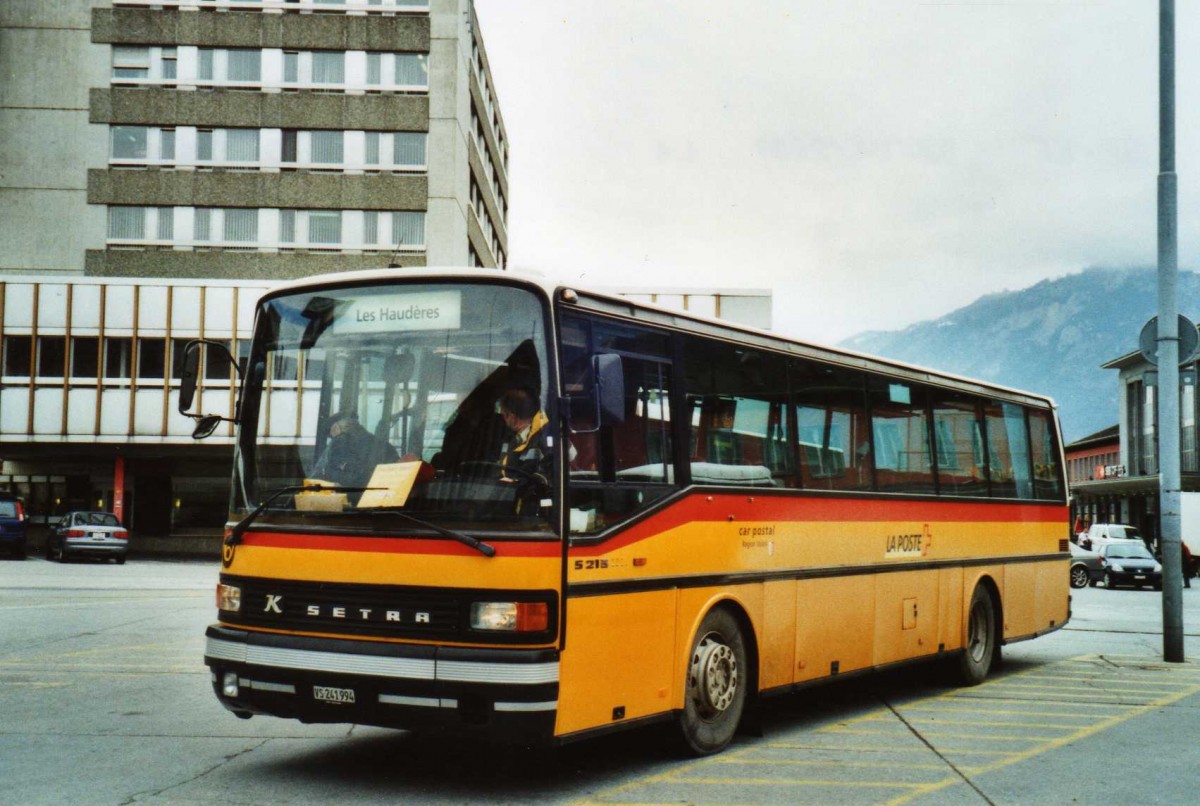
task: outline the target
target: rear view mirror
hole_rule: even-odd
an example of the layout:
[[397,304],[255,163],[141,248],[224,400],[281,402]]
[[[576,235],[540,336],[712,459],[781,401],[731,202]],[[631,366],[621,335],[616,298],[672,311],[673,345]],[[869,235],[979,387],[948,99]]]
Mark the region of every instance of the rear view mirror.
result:
[[201,343],[198,339],[189,342],[185,345],[181,375],[181,383],[178,406],[180,413],[187,414],[192,405],[196,391],[200,354],[200,347]]
[[[216,350],[218,360],[222,359],[228,360],[241,379],[241,371],[229,348],[221,342],[204,339],[194,339],[185,344],[180,374],[181,378],[178,406],[178,411],[182,414],[197,420],[192,436],[196,439],[202,439],[211,435],[222,421],[237,422],[216,414],[202,415],[194,414],[189,411],[194,401],[199,379],[201,355],[201,345],[205,345],[207,350]],[[214,360],[210,354],[209,361]]]
[[623,423],[625,418],[625,401],[624,376],[621,356],[614,354],[600,354],[593,357],[593,365],[595,381],[595,393],[597,401],[597,425],[607,425]]
[[224,419],[218,415],[205,415],[199,417],[192,434],[193,439],[203,439],[211,435]]

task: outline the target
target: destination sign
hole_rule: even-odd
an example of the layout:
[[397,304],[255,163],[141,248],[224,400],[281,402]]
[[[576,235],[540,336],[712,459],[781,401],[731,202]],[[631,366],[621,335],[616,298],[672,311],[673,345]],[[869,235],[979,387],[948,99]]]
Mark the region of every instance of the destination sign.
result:
[[461,328],[461,291],[436,291],[432,292],[374,295],[348,301],[332,324],[332,331],[340,335],[366,333],[406,331],[453,330]]

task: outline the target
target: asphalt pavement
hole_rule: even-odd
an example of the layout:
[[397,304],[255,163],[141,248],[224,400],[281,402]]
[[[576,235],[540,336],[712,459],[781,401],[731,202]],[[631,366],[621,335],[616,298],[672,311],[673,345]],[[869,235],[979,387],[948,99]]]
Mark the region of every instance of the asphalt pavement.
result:
[[251,804],[356,802],[405,803],[916,803],[921,804],[1194,803],[1200,783],[1200,664],[1190,658],[1200,651],[1200,586],[1184,591],[1187,663],[1162,663],[1161,597],[1152,591],[1082,589],[1074,591],[1073,618],[1065,630],[1005,648],[1005,663],[983,686],[951,687],[937,666],[924,665],[815,688],[769,700],[754,729],[738,736],[727,752],[701,760],[680,758],[660,730],[637,730],[542,753],[349,725],[308,726],[271,717],[240,721],[217,705],[203,661],[203,630],[212,617],[216,563],[131,560],[125,565],[0,561],[0,802],[25,804],[226,803]]

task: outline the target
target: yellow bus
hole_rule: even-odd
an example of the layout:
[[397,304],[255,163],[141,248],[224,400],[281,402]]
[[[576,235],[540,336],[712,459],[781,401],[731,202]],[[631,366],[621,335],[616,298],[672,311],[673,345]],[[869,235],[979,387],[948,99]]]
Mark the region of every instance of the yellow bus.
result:
[[[766,697],[817,682],[915,661],[942,660],[968,684],[982,682],[1004,645],[1062,628],[1069,606],[1066,490],[1056,408],[1044,397],[807,343],[502,271],[405,270],[336,274],[272,289],[259,303],[238,404],[233,489],[214,624],[208,628],[205,656],[218,700],[233,713],[467,733],[524,743],[560,743],[620,728],[673,720],[690,752],[710,754],[727,746],[744,714]],[[198,341],[188,347],[180,411],[190,410],[201,367],[219,359],[221,344]],[[200,437],[221,424],[221,416],[193,414]]]

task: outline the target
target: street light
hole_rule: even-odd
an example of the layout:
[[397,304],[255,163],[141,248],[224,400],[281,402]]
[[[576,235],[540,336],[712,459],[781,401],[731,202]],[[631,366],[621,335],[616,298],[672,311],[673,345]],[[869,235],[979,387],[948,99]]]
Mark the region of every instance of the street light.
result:
[[1178,188],[1175,167],[1174,71],[1175,29],[1174,0],[1159,0],[1159,163],[1157,208],[1158,212],[1158,351],[1160,379],[1158,401],[1161,547],[1163,572],[1163,654],[1166,662],[1184,662],[1182,610],[1182,593],[1180,496],[1179,353],[1178,309],[1176,292],[1178,255],[1177,208]]

